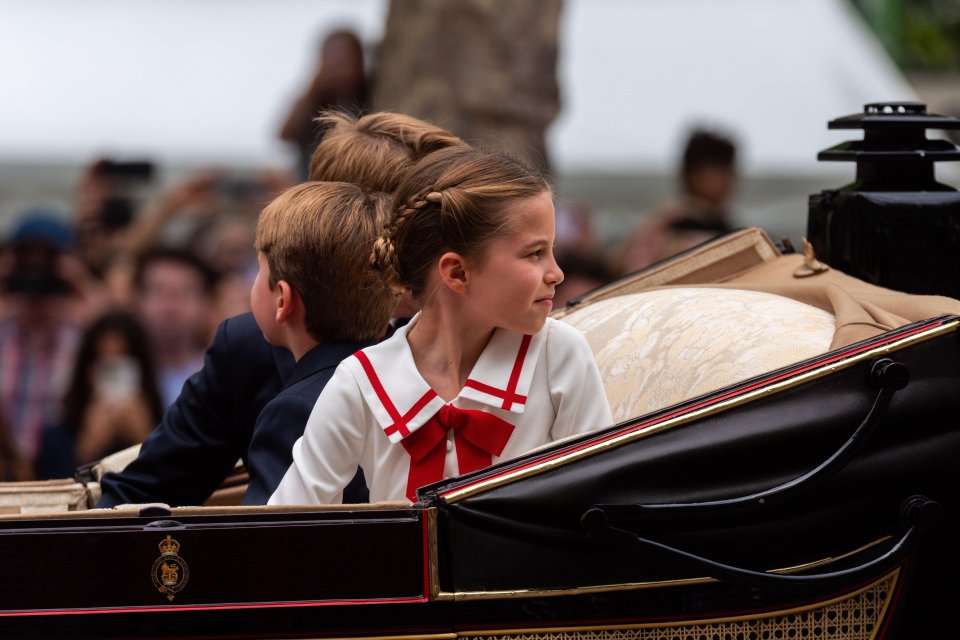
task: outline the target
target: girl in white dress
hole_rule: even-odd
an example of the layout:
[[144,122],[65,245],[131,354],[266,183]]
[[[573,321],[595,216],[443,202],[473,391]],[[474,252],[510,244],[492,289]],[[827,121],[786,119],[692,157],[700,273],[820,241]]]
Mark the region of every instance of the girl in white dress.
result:
[[389,339],[361,351],[341,363],[317,401],[302,438],[293,447],[293,462],[268,504],[337,503],[358,465],[363,469],[372,501],[415,499],[419,486],[488,466],[561,438],[606,426],[613,422],[597,368],[586,340],[574,328],[549,318],[555,288],[564,277],[553,256],[555,229],[552,193],[541,175],[517,161],[498,154],[461,146],[426,155],[411,171],[394,195],[393,219],[373,249],[372,262],[396,292],[410,291],[422,310]]

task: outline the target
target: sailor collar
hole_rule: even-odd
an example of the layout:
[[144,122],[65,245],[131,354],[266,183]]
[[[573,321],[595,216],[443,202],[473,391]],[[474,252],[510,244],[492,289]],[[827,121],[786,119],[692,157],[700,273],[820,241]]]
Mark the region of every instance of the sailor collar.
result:
[[[364,398],[374,417],[391,442],[396,443],[429,421],[446,403],[424,380],[416,367],[406,336],[417,317],[382,343],[357,352],[347,360]],[[525,335],[497,328],[473,368],[464,387],[450,404],[456,405],[458,400],[467,399],[518,414],[523,414],[539,354],[545,342],[549,324],[553,320],[549,318],[543,328],[536,334]]]

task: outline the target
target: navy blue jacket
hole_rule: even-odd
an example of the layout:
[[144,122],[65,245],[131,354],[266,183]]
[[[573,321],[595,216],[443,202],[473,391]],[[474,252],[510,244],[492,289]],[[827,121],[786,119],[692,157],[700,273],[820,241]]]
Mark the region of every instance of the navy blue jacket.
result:
[[[341,361],[362,348],[373,343],[340,342],[316,346],[298,361],[288,383],[263,409],[258,417],[250,444],[247,463],[250,479],[243,505],[265,505],[292,463],[292,448],[297,439],[303,435],[306,423],[322,390]],[[367,501],[369,495],[360,470],[344,491],[344,502],[356,502]]]
[[[266,460],[276,458],[274,453],[280,445],[260,437],[265,449],[263,462],[257,461],[257,451],[252,445],[255,430],[265,435],[277,423],[277,441],[293,443],[302,432],[317,395],[336,365],[329,366],[329,372],[307,371],[314,360],[312,351],[302,359],[304,367],[298,367],[289,351],[266,342],[251,312],[222,321],[206,354],[203,368],[187,380],[178,398],[165,414],[160,424],[143,443],[139,457],[119,473],[108,473],[101,479],[102,497],[97,507],[110,507],[125,503],[162,502],[175,506],[202,504],[227,476],[239,458],[250,468],[257,469],[258,479],[285,473],[290,457],[281,471],[268,471]],[[288,382],[296,387],[301,401],[289,405],[285,400],[277,406],[290,407],[291,413],[282,415],[272,410],[258,421],[261,412]],[[356,344],[333,349],[344,357],[365,345]],[[301,381],[314,393],[312,402],[306,403],[307,390],[300,387]],[[298,429],[300,433],[291,439],[291,434]]]

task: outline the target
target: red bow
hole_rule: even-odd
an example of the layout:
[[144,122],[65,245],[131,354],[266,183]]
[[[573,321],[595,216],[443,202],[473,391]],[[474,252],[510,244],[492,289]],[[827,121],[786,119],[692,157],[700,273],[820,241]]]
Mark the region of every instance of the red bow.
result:
[[492,456],[500,456],[513,431],[514,425],[493,414],[478,410],[460,409],[449,404],[443,406],[431,419],[401,441],[411,458],[406,495],[411,502],[416,501],[416,491],[419,487],[442,479],[446,452],[446,436],[449,429],[453,429],[458,462],[459,473],[463,474],[490,466],[492,462]]

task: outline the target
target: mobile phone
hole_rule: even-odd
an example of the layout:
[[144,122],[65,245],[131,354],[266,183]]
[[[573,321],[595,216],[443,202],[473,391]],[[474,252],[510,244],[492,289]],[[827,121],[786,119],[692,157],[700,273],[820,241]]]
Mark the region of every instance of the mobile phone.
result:
[[139,363],[133,358],[129,356],[110,356],[100,358],[95,365],[94,377],[96,394],[103,399],[115,401],[129,398],[133,396],[139,391],[141,374]]

